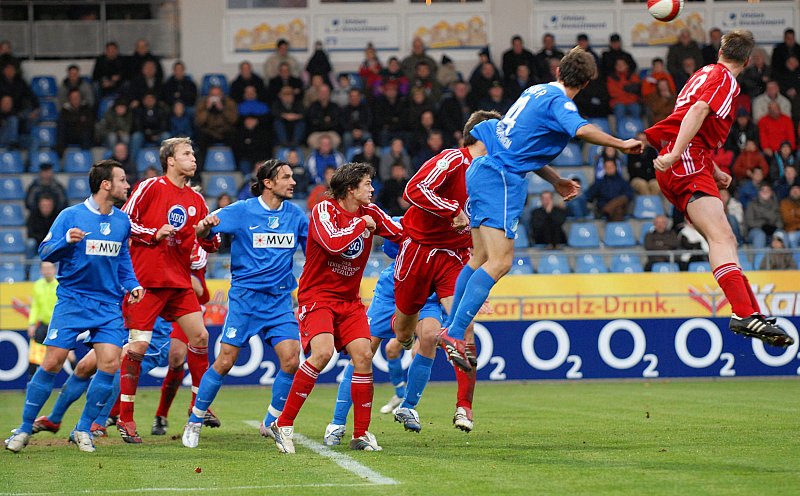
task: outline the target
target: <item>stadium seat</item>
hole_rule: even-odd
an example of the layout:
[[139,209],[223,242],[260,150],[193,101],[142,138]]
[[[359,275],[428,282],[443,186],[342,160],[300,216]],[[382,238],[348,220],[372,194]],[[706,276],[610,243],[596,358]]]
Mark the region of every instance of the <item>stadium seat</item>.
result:
[[364,270],[363,277],[373,277],[377,278],[385,267],[382,261],[382,257],[370,257],[367,262]]
[[4,229],[0,231],[0,254],[25,254],[25,237],[23,231],[20,229]]
[[27,281],[36,281],[42,277],[41,272],[41,266],[40,262],[36,262],[28,264],[28,268]]
[[56,146],[57,142],[57,136],[56,127],[53,125],[40,125],[33,127],[31,133],[39,138],[39,148],[52,148]]
[[55,172],[60,172],[60,161],[57,153],[53,150],[40,150],[34,154],[30,158],[29,172],[36,173],[40,172],[41,164],[48,163],[52,165]]
[[661,262],[657,262],[652,265],[651,272],[679,272],[679,268],[677,263]]
[[25,167],[20,152],[15,150],[11,150],[9,151],[4,151],[0,152],[0,174],[21,174],[25,172]]
[[15,262],[0,262],[0,282],[7,283],[11,283],[25,281],[26,277],[24,264]]
[[23,213],[22,208],[19,204],[13,203],[5,203],[0,206],[0,226],[5,227],[16,227],[25,225],[25,217]]
[[753,265],[749,260],[745,259],[740,259],[740,263],[739,264],[742,270],[742,271],[746,272],[753,271],[754,269]]
[[561,153],[553,159],[551,165],[557,167],[579,167],[583,165],[582,152],[579,144],[570,141]]
[[568,260],[564,254],[549,253],[547,254],[542,254],[538,261],[537,272],[541,274],[566,274],[571,272]]
[[208,177],[205,196],[216,197],[225,192],[235,198],[237,197],[236,181],[233,175],[229,174],[222,174]]
[[82,200],[88,198],[90,195],[90,186],[88,177],[84,176],[85,177],[73,177],[69,179],[67,186],[67,197],[71,200]]
[[161,170],[160,160],[158,154],[158,148],[144,148],[138,152],[136,159],[137,172],[145,172],[148,167],[153,166],[160,170]]
[[636,242],[631,225],[627,222],[608,222],[605,227],[604,242],[605,246],[610,247],[631,247],[636,245]]
[[57,122],[59,113],[56,101],[47,99],[49,100],[41,100],[40,103],[39,121],[52,123]]
[[709,262],[705,261],[694,261],[689,263],[688,270],[690,272],[710,272],[711,268]]
[[639,257],[636,255],[621,254],[617,255],[614,255],[611,260],[611,272],[620,273],[638,273],[643,272],[643,267]]
[[514,261],[511,268],[509,272],[510,275],[525,275],[534,273],[534,269],[529,257],[515,257]]
[[603,131],[608,134],[613,134],[610,127],[609,122],[607,117],[594,117],[586,120],[590,123],[594,125]]
[[530,247],[527,233],[527,229],[524,224],[520,222],[517,227],[515,234],[514,243],[514,249],[520,249],[526,248]]
[[758,252],[754,254],[752,266],[754,271],[755,270],[761,270],[761,264],[765,256],[765,252],[761,251],[763,252]]
[[0,178],[0,200],[24,200],[25,196],[25,191],[23,188],[21,180],[17,177],[6,177],[4,178]]
[[113,106],[115,99],[114,97],[108,97],[101,100],[98,106],[98,112],[97,119],[100,120],[102,119],[106,111]]
[[39,98],[55,98],[57,95],[57,85],[56,78],[52,76],[34,76],[31,81],[31,87],[35,95]]
[[528,194],[538,195],[546,191],[554,191],[554,187],[547,181],[542,178],[538,175],[532,172],[528,173]]
[[609,272],[601,256],[588,254],[578,255],[576,262],[576,267],[575,272],[583,274],[594,273],[604,273]]
[[204,170],[210,172],[232,172],[236,170],[236,162],[232,150],[226,146],[214,146],[208,148],[205,159]]
[[228,83],[227,78],[224,74],[218,73],[212,73],[208,74],[204,74],[201,87],[201,92],[202,96],[207,96],[209,91],[212,86],[220,86],[224,94],[227,95],[229,91]]
[[347,149],[345,153],[345,158],[347,162],[351,162],[355,156],[362,152],[364,148],[356,146],[352,146],[348,148]]
[[635,138],[638,133],[644,130],[644,125],[640,117],[625,117],[617,123],[617,136],[623,140]]
[[594,167],[597,157],[603,153],[604,146],[600,145],[591,145],[589,149],[588,161],[590,166]]
[[211,269],[212,277],[215,279],[224,279],[229,280],[231,279],[230,266],[230,259],[226,257],[218,257],[213,261],[213,265]]
[[653,222],[649,221],[646,221],[641,224],[640,229],[641,229],[639,239],[639,244],[643,246],[644,244],[644,239],[646,234],[654,230]]
[[589,184],[587,183],[587,179],[585,173],[580,170],[574,170],[561,175],[566,178],[575,180],[579,182],[584,190],[588,188]]
[[664,215],[663,205],[659,196],[653,195],[640,195],[636,197],[634,206],[633,217],[637,219],[652,219],[659,215]]
[[64,153],[64,171],[68,173],[88,173],[91,169],[93,159],[91,151],[87,150],[71,150]]
[[574,223],[570,226],[570,230],[568,238],[568,246],[575,248],[598,248],[600,244],[599,236],[596,228],[593,223]]
[[289,151],[293,150],[297,151],[299,158],[301,164],[304,164],[304,157],[302,149],[298,148],[285,147],[278,150],[275,155],[277,159],[283,161],[287,161]]
[[346,73],[342,73],[347,75],[349,84],[352,88],[356,88],[361,89],[362,87],[362,81],[359,73],[355,72],[348,72]]

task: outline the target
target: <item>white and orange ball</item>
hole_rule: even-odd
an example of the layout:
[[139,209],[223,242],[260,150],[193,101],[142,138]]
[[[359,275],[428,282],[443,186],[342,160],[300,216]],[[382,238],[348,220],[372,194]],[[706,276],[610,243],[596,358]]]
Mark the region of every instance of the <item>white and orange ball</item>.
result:
[[684,0],[647,0],[648,12],[656,19],[663,22],[668,22],[673,20],[679,16],[683,9],[684,5]]

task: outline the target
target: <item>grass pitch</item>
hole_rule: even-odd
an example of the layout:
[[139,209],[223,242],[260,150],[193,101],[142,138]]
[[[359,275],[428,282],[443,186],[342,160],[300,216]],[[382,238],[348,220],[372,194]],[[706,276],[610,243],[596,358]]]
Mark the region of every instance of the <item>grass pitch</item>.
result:
[[[167,437],[148,435],[160,391],[143,389],[137,396],[137,421],[145,442],[141,445],[124,445],[116,431],[96,442],[98,453],[84,454],[65,441],[84,404],[81,399],[66,416],[59,434],[39,433],[21,453],[0,452],[0,493],[5,494],[216,494],[403,495],[458,494],[654,494],[795,495],[800,487],[800,451],[797,440],[800,423],[800,380],[738,380],[623,382],[479,383],[476,393],[474,431],[467,434],[452,428],[455,384],[430,384],[419,407],[423,428],[421,434],[410,433],[376,410],[393,394],[388,386],[377,386],[371,429],[385,450],[377,453],[353,452],[343,446],[332,449],[353,471],[345,470],[334,460],[298,444],[296,455],[283,455],[244,421],[261,419],[270,394],[269,388],[223,388],[212,406],[222,421],[221,429],[203,429],[198,449],[183,448],[180,442],[189,394],[185,387],[174,401]],[[296,421],[296,431],[318,443],[331,416],[335,395],[334,387],[317,386]],[[4,434],[20,423],[23,393],[0,393],[0,429]],[[376,485],[363,476],[370,470],[384,481],[395,481],[398,485]],[[55,392],[42,412],[49,413],[56,396]]]

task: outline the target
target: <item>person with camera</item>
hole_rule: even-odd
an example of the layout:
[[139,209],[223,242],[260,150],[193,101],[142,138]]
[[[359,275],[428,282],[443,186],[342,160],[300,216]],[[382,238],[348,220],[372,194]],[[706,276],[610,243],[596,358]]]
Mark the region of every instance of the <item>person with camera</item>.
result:
[[197,130],[194,142],[197,149],[197,171],[202,171],[208,147],[216,143],[221,143],[227,146],[232,146],[234,136],[239,115],[236,102],[224,94],[222,88],[218,86],[212,86],[209,90],[208,96],[202,99],[197,106],[195,119]]

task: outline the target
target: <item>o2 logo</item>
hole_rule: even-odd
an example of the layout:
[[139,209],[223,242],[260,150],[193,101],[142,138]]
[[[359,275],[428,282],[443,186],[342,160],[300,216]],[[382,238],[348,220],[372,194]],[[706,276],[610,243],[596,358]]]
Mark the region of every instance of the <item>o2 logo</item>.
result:
[[186,225],[188,218],[187,212],[182,205],[174,205],[168,209],[168,217],[167,222],[171,225],[177,230],[179,230]]
[[340,255],[344,258],[349,259],[354,259],[358,257],[363,252],[364,248],[364,243],[363,238],[360,236],[351,243],[351,245]]

